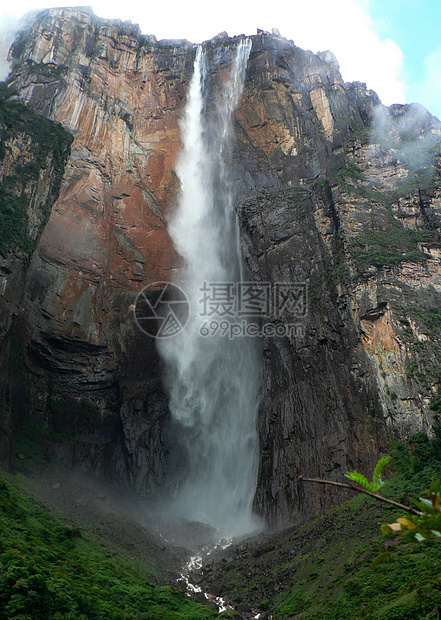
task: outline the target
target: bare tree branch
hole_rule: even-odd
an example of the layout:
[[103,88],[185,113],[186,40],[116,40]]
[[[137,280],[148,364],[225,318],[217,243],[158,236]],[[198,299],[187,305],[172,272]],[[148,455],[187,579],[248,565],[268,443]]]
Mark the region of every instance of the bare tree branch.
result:
[[373,493],[362,487],[357,487],[351,484],[342,483],[338,482],[321,479],[306,478],[300,475],[298,477],[298,481],[303,482],[312,482],[320,484],[331,485],[345,488],[361,493],[363,493],[380,501],[394,506],[399,508],[407,512],[417,516],[421,516],[425,514],[407,505],[405,505],[375,493]]

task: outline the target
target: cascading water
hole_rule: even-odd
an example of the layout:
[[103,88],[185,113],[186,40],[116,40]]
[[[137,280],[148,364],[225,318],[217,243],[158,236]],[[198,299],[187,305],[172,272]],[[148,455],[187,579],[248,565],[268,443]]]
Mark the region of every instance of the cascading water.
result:
[[[181,125],[182,151],[177,168],[181,186],[176,212],[168,227],[176,248],[184,260],[184,267],[175,281],[185,293],[190,303],[190,318],[184,330],[175,336],[159,342],[159,349],[166,366],[166,378],[174,427],[175,447],[174,453],[176,475],[172,508],[175,515],[212,525],[227,535],[236,536],[255,530],[259,523],[252,513],[258,466],[258,440],[256,424],[259,395],[260,352],[256,339],[247,337],[229,338],[232,325],[240,321],[226,311],[234,296],[242,271],[237,239],[238,233],[233,205],[234,189],[229,167],[233,149],[234,114],[243,88],[246,66],[250,50],[250,41],[240,41],[235,51],[228,76],[216,83],[208,70],[206,55],[202,47],[198,47],[184,115]],[[207,290],[218,298],[217,310],[212,316],[204,315],[203,299],[207,297]],[[213,333],[213,320],[218,319],[223,327]]]

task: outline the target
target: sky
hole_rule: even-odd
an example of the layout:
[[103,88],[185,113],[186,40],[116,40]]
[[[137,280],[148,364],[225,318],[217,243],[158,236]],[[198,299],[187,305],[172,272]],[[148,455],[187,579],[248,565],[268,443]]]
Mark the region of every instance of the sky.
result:
[[[225,30],[230,36],[241,34],[255,34],[257,28],[271,32],[273,28],[302,48],[315,52],[329,49],[336,55],[344,81],[365,81],[368,87],[375,90],[384,104],[419,102],[441,119],[441,0],[307,0],[278,0],[272,3],[267,0],[223,0],[217,3],[209,3],[205,0],[167,0],[163,3],[151,2],[104,0],[92,0],[91,5],[97,16],[131,21],[139,24],[143,34],[153,34],[158,38],[185,38],[195,43],[208,39]],[[7,72],[5,63],[1,66],[19,20],[27,11],[54,6],[72,6],[73,2],[52,2],[45,0],[16,0],[5,9],[0,9],[0,79],[4,79]]]

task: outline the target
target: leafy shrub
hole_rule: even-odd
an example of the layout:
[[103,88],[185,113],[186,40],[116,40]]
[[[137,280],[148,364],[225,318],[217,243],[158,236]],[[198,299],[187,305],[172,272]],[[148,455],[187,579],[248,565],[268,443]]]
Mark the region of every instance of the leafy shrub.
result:
[[105,555],[99,541],[83,534],[76,528],[71,527],[26,498],[0,477],[0,620],[208,620],[217,616],[217,612],[205,605],[193,602],[181,591],[152,583],[137,564],[122,556],[110,557]]
[[392,266],[398,264],[403,261],[423,262],[424,256],[418,246],[418,242],[424,240],[427,236],[427,231],[419,231],[405,228],[401,225],[391,221],[390,225],[382,230],[368,230],[355,236],[355,237],[349,245],[349,249],[354,256],[356,264],[359,270],[363,270],[372,265],[377,267]]

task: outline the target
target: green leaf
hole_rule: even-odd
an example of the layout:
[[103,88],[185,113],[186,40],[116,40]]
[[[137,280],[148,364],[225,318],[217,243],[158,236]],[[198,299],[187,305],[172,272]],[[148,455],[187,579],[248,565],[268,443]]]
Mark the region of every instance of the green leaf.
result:
[[365,476],[357,472],[348,472],[344,475],[351,480],[362,486],[371,492],[375,492],[372,487],[368,480],[367,480]]
[[419,533],[417,533],[416,532],[415,537],[419,542],[426,540],[426,537]]
[[423,498],[419,498],[420,503],[420,507],[424,510],[425,509],[429,509],[430,512],[434,512],[433,506],[431,501],[427,499]]
[[393,532],[392,528],[388,525],[387,524],[383,524],[380,526],[380,530],[381,530],[383,534],[388,535],[392,534]]
[[376,465],[373,474],[372,487],[374,488],[374,492],[381,488],[384,484],[381,479],[381,475],[382,471],[387,464],[391,458],[390,456],[386,456],[381,458]]

